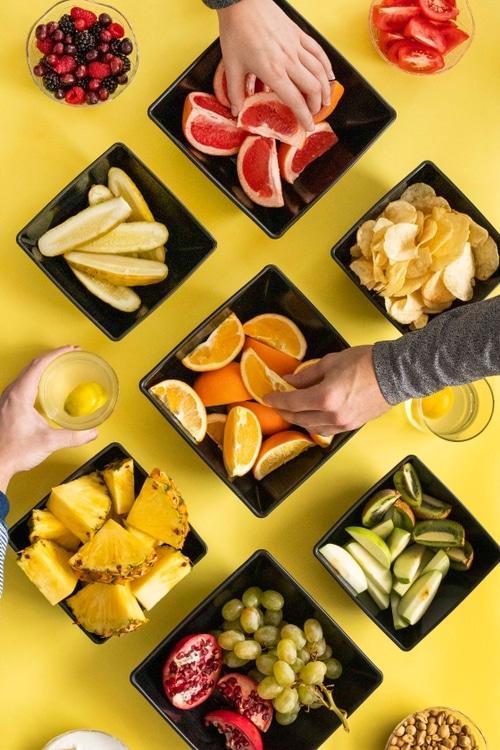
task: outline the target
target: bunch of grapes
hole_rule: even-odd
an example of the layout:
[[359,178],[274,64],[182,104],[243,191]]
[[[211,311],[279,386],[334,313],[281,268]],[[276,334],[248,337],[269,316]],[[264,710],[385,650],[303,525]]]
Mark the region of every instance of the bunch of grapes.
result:
[[332,685],[326,685],[325,681],[338,679],[342,673],[342,666],[338,659],[334,658],[332,648],[325,640],[321,624],[315,619],[307,619],[302,628],[283,620],[284,597],[278,592],[272,590],[262,591],[259,587],[253,586],[245,591],[240,599],[231,599],[222,608],[223,625],[217,633],[218,643],[224,651],[224,662],[230,669],[237,669],[255,662],[249,674],[258,684],[258,692],[261,698],[272,701],[276,714],[276,721],[282,725],[293,724],[302,708],[311,709],[326,707],[337,715],[347,730],[346,712],[336,706],[331,691]]

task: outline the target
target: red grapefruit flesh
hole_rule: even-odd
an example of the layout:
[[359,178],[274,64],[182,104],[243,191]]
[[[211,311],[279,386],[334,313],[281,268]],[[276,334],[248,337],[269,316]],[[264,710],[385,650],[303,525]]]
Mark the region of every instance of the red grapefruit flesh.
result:
[[279,99],[275,94],[271,93],[256,93],[246,99],[239,114],[238,121],[238,126],[254,134],[277,139],[280,141],[301,148],[305,139],[305,131],[299,124],[292,110]]
[[192,92],[186,98],[184,105],[182,125],[184,134],[189,143],[198,150],[209,155],[227,156],[235,154],[239,151],[240,147],[246,136],[245,132],[238,127],[236,119],[232,117],[231,111],[217,100],[215,96],[200,92]]
[[327,122],[317,123],[313,132],[307,136],[303,147],[299,149],[284,143],[280,144],[279,148],[278,157],[281,176],[289,183],[293,183],[307,166],[312,162],[321,156],[338,142],[338,137]]
[[248,197],[258,205],[269,207],[280,207],[284,205],[276,145],[274,139],[260,136],[250,135],[244,141],[238,154],[237,165],[238,176],[242,187]]
[[[219,102],[230,109],[231,105],[228,93],[228,88],[224,62],[222,58],[217,67],[214,75],[213,84],[214,93]],[[253,74],[249,73],[245,79],[245,97],[251,96],[255,93],[264,92],[270,92],[271,89]]]
[[245,82],[245,92],[247,97],[254,95],[256,93],[267,93],[271,92],[270,87],[266,84],[265,84],[253,74],[247,74]]

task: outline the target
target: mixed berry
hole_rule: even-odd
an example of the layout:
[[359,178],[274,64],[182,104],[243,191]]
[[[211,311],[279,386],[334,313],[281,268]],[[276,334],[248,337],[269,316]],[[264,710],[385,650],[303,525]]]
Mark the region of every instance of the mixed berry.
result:
[[124,36],[125,31],[122,25],[113,21],[109,14],[103,12],[98,16],[91,11],[78,7],[73,7],[69,14],[64,14],[59,20],[40,25],[35,29],[36,47],[43,54],[33,69],[34,74],[42,79],[44,87],[58,99],[63,99],[70,104],[86,104],[93,105],[107,100],[117,87],[127,84],[131,65],[130,56],[134,48],[132,40]]

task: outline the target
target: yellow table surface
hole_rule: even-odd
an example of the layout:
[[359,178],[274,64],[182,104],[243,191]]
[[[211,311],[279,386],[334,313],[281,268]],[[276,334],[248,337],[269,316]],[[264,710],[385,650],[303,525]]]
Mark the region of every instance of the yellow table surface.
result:
[[[182,750],[186,745],[129,683],[129,673],[181,619],[257,548],[268,548],[384,672],[384,683],[351,718],[351,735],[338,731],[324,745],[325,750],[381,750],[393,725],[409,711],[438,703],[458,707],[475,719],[487,734],[490,750],[500,747],[498,674],[500,670],[498,572],[494,572],[435,631],[410,653],[401,652],[360,610],[313,557],[312,546],[349,506],[404,455],[414,451],[452,489],[495,537],[500,538],[498,461],[499,415],[481,437],[463,444],[452,444],[418,432],[406,423],[401,406],[365,427],[320,470],[265,520],[256,519],[139,393],[137,381],[206,316],[269,262],[279,265],[353,345],[395,337],[396,331],[355,288],[330,258],[330,248],[369,207],[423,159],[433,159],[495,225],[500,221],[498,190],[500,100],[498,96],[498,8],[494,0],[473,2],[477,37],[462,62],[450,72],[430,78],[410,77],[385,64],[375,53],[367,36],[367,0],[296,0],[296,5],[399,112],[395,123],[315,207],[278,242],[268,238],[188,161],[148,118],[145,109],[217,35],[216,17],[197,0],[120,0],[120,7],[131,20],[140,43],[141,61],[135,82],[113,105],[75,111],[48,100],[32,85],[24,58],[25,35],[34,19],[46,9],[43,0],[1,4],[0,62],[2,82],[1,173],[0,387],[6,385],[31,357],[42,350],[73,342],[104,356],[118,372],[122,389],[118,407],[93,445],[55,455],[41,467],[12,481],[10,524],[32,507],[48,490],[109,442],[119,440],[147,469],[160,465],[173,475],[188,502],[192,521],[210,549],[193,573],[152,611],[150,624],[133,634],[95,647],[56,606],[52,609],[14,563],[15,555],[8,551],[5,595],[0,604],[0,750],[38,750],[52,736],[76,727],[98,728],[120,736],[132,750]],[[16,232],[88,163],[117,140],[128,144],[179,197],[218,240],[218,248],[195,274],[145,321],[120,343],[109,342],[54,286],[15,244]],[[492,383],[500,400],[499,382]]]

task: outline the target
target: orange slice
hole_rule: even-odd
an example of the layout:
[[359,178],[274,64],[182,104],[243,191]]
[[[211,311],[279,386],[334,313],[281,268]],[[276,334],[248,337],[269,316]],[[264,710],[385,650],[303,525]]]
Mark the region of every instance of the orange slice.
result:
[[194,390],[186,382],[171,379],[163,381],[153,386],[150,391],[175,417],[196,442],[200,442],[204,439],[207,428],[207,416],[205,408],[200,398]]
[[295,389],[272,370],[271,370],[253,349],[248,349],[243,355],[241,361],[241,373],[244,385],[253,398],[258,402],[265,405],[264,398],[271,393],[277,391],[293,391]]
[[[329,436],[326,436],[313,433],[310,433],[311,437],[315,443],[324,448],[329,447],[333,440],[333,435]],[[305,361],[299,364],[294,373],[294,375],[313,365],[317,364],[320,360],[320,358],[316,358]]]
[[294,371],[294,374],[297,374],[307,368],[313,365],[318,363],[320,360],[320,358],[315,358],[300,363],[296,368]]
[[254,412],[260,424],[263,435],[270,435],[289,429],[291,425],[280,414],[277,410],[269,406],[263,405],[253,401],[248,401],[236,404],[232,406],[242,406],[247,408]]
[[224,367],[217,370],[202,373],[196,380],[193,387],[206,407],[230,404],[236,402],[250,400],[251,396],[247,390],[242,379],[239,363],[232,362]]
[[299,329],[293,321],[283,315],[271,313],[265,313],[257,316],[246,322],[243,327],[245,334],[250,337],[262,342],[275,349],[299,360],[302,360],[306,353],[307,345],[305,338]]
[[250,410],[241,406],[236,406],[230,410],[225,426],[223,444],[223,459],[228,474],[231,478],[245,475],[251,470],[258,456],[262,441],[262,434],[259,422],[255,414]]
[[223,439],[226,421],[227,421],[227,415],[219,413],[212,413],[207,415],[207,435],[215,442],[218,447],[222,449],[223,445]]
[[231,313],[209,336],[205,341],[200,344],[186,356],[182,360],[183,365],[190,370],[199,371],[208,371],[220,369],[235,359],[243,347],[245,340],[242,324],[235,314]]
[[250,348],[254,350],[269,367],[280,376],[295,373],[299,360],[266,344],[251,338],[247,336],[243,349],[245,351]]
[[266,439],[263,443],[253,469],[255,479],[260,480],[275,470],[315,445],[312,439],[303,433],[291,430],[278,433]]
[[315,123],[319,123],[323,121],[334,111],[344,92],[344,86],[338,81],[334,80],[331,84],[331,91],[330,104],[321,108],[313,118]]

